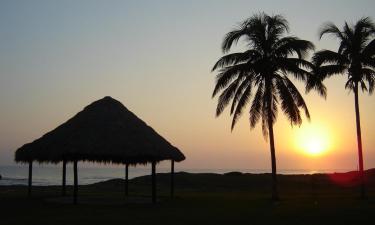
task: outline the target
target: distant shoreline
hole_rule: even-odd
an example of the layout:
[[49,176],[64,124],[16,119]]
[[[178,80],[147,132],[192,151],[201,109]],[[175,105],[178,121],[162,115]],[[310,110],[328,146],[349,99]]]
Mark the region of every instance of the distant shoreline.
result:
[[[201,172],[181,171],[176,172],[177,175],[182,174],[195,175],[199,176],[202,175],[225,176],[267,176],[271,174],[268,172],[257,172],[259,173],[250,172],[232,171],[223,173],[211,172]],[[342,172],[331,172],[323,173],[325,172],[317,173],[300,173],[296,174],[286,173],[279,173],[278,176],[289,177],[294,177],[312,175],[320,176],[323,175],[331,176],[334,175],[342,178],[338,179],[354,179],[358,171],[346,171]],[[27,177],[21,178],[11,178],[4,176],[0,182],[0,186],[27,186]],[[99,178],[96,180],[90,180],[94,182],[84,182],[80,181],[78,185],[94,185],[96,184],[110,182],[114,180],[120,180],[124,178],[121,175],[116,177]],[[34,181],[33,184],[35,186],[60,186],[60,182],[54,183],[48,183],[48,181],[42,182]],[[134,176],[130,178],[131,180],[136,179],[142,179],[146,178],[150,176],[149,174],[142,174],[144,175]],[[375,168],[365,170],[365,174],[375,175]],[[158,172],[157,175],[160,176],[169,175],[168,171]],[[53,178],[59,181],[61,180],[60,176]],[[90,168],[91,171],[96,168]],[[71,182],[68,182],[68,185],[71,185]],[[98,168],[99,170],[104,168]],[[345,178],[347,176],[350,178]],[[37,177],[33,179],[38,179]]]

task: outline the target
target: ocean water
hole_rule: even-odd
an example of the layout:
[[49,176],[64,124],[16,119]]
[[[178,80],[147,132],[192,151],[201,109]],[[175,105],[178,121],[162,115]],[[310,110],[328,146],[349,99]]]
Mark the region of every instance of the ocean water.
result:
[[[78,167],[79,184],[90,184],[111,179],[120,178],[124,178],[125,171],[125,167],[102,167],[98,168],[92,167]],[[60,185],[62,182],[62,169],[61,165],[33,165],[33,185],[39,186],[52,185]],[[0,185],[27,185],[28,179],[28,165],[21,165],[19,166],[0,166],[0,175],[3,177],[0,181]],[[135,167],[129,167],[129,179],[136,177],[150,174],[151,168],[143,166],[139,166]],[[67,164],[66,178],[66,182],[68,185],[73,183],[73,167]],[[161,173],[169,170],[158,167],[157,172]]]
[[[89,167],[85,166],[83,167],[78,167],[79,184],[90,184],[111,179],[119,178],[123,178],[125,173],[124,171],[124,167],[116,166],[109,166]],[[33,185],[39,186],[52,185],[60,185],[62,181],[62,170],[61,165],[33,165]],[[0,186],[9,185],[27,185],[28,179],[28,165],[16,165],[14,166],[0,166],[0,174],[2,178],[0,181]],[[270,169],[205,169],[183,168],[178,168],[178,165],[175,170],[178,172],[183,171],[193,173],[216,173],[221,174],[233,171],[237,171],[245,173],[269,173]],[[311,170],[279,170],[278,172],[282,174],[307,174],[318,173],[341,172],[350,171],[342,169],[340,170],[321,170],[317,171]],[[129,177],[130,179],[135,177],[147,175],[151,173],[150,165],[146,166],[129,167]],[[70,164],[67,167],[67,184],[72,184],[73,180],[73,169]],[[157,167],[157,173],[163,173],[170,172],[170,168],[163,166]]]

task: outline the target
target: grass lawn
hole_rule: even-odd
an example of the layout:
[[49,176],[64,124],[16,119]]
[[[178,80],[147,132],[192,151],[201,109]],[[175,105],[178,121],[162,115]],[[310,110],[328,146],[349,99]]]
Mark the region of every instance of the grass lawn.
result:
[[[270,202],[270,175],[264,174],[234,174],[226,175],[177,173],[176,178],[176,195],[174,199],[169,199],[169,174],[157,174],[159,202],[153,206],[149,197],[151,190],[150,180],[148,176],[132,179],[129,185],[131,198],[126,199],[123,192],[123,180],[112,180],[92,185],[80,186],[79,193],[79,205],[72,205],[70,197],[59,197],[61,190],[59,186],[47,187],[33,187],[33,197],[27,198],[27,188],[23,186],[0,187],[0,224],[101,224],[105,225],[116,224],[217,224],[341,224],[373,224],[375,220],[375,179],[374,172],[368,175],[367,188],[368,200],[362,200],[358,198],[359,188],[349,182],[333,182],[329,176],[323,174],[317,175],[279,175],[279,184],[281,201],[276,203]],[[68,194],[71,195],[72,189],[68,186]]]

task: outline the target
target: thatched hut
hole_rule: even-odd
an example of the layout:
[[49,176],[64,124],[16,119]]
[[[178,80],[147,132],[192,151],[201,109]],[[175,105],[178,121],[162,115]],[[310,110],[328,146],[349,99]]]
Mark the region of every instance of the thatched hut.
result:
[[155,184],[155,168],[157,163],[163,160],[171,160],[171,193],[173,196],[173,184],[174,162],[179,162],[185,159],[183,153],[173,146],[149,126],[130,111],[120,102],[110,97],[105,97],[87,106],[80,112],[66,122],[32,142],[24,145],[15,152],[15,161],[20,162],[29,163],[29,194],[31,193],[32,175],[32,162],[36,161],[40,163],[56,163],[63,162],[63,194],[65,194],[66,163],[73,162],[74,166],[74,201],[76,204],[77,198],[78,184],[77,165],[78,161],[103,162],[125,164],[125,189],[127,194],[128,172],[129,165],[143,164],[152,163],[152,197],[154,203],[156,201]]

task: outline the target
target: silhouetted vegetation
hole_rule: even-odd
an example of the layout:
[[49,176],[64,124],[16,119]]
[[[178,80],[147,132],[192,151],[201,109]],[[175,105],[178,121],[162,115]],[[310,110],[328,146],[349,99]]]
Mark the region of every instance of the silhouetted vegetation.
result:
[[361,196],[365,198],[364,172],[361,131],[359,105],[359,88],[361,88],[363,92],[373,93],[375,85],[375,28],[375,24],[367,17],[359,20],[353,27],[346,22],[341,31],[334,23],[328,23],[323,25],[319,33],[321,39],[323,35],[333,35],[339,42],[339,47],[337,52],[329,50],[322,50],[315,53],[313,57],[313,62],[315,66],[315,72],[321,79],[325,79],[335,75],[347,75],[348,79],[344,87],[354,92],[357,133],[358,153],[359,167],[362,186],[361,191]]
[[239,27],[227,33],[223,41],[222,47],[223,53],[228,53],[233,45],[237,44],[240,39],[244,41],[248,49],[243,52],[227,54],[218,60],[212,70],[217,71],[216,84],[213,93],[213,97],[220,93],[216,111],[218,117],[231,102],[230,113],[233,117],[231,128],[233,129],[239,117],[250,102],[249,117],[251,129],[255,127],[257,123],[261,120],[264,137],[269,137],[273,180],[272,185],[272,196],[273,200],[278,200],[276,169],[276,154],[273,127],[275,123],[279,104],[292,125],[300,125],[302,121],[300,110],[304,111],[305,115],[309,119],[310,115],[306,104],[302,96],[289,77],[295,78],[306,83],[306,90],[318,89],[320,94],[325,96],[325,89],[310,71],[313,70],[313,65],[305,59],[306,54],[315,48],[310,41],[300,39],[294,36],[285,36],[289,29],[288,23],[285,18],[280,15],[271,16],[261,13],[253,16],[242,22]]

